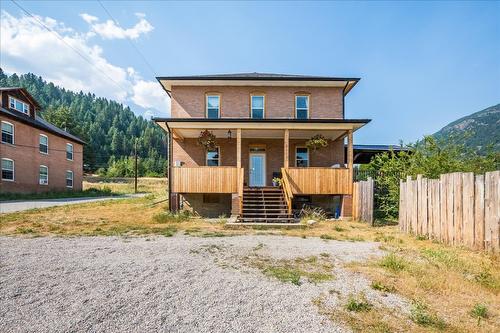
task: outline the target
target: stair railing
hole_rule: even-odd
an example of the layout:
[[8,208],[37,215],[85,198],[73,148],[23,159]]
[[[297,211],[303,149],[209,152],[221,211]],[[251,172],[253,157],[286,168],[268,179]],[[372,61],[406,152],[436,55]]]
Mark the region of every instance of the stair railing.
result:
[[243,199],[244,179],[244,168],[240,168],[239,171],[238,180],[238,184],[237,189],[238,187],[239,206],[239,212],[240,216],[242,215],[243,211]]
[[286,168],[281,168],[282,179],[281,183],[283,190],[288,211],[288,214],[291,215],[292,211],[292,207],[293,191],[292,193],[290,182]]

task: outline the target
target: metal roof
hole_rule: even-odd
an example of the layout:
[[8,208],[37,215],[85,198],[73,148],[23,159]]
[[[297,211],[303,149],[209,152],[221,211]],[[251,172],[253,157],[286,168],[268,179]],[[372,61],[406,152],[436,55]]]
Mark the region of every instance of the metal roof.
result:
[[312,81],[359,81],[361,78],[350,78],[340,77],[324,76],[302,75],[289,74],[267,73],[251,72],[253,73],[240,73],[218,74],[199,75],[179,76],[167,76],[157,77],[158,80],[273,80]]

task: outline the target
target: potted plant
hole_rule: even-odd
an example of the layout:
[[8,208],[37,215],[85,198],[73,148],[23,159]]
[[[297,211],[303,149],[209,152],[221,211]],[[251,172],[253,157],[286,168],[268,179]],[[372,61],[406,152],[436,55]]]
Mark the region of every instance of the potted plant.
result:
[[277,177],[274,177],[272,180],[273,187],[274,186],[281,186],[282,182],[282,179]]
[[323,135],[319,134],[318,134],[314,136],[307,141],[306,142],[306,147],[313,150],[314,151],[320,148],[323,148],[328,146],[328,141]]
[[203,147],[206,151],[216,149],[217,145],[216,139],[215,135],[211,132],[207,130],[203,130],[200,134],[198,138],[198,144]]

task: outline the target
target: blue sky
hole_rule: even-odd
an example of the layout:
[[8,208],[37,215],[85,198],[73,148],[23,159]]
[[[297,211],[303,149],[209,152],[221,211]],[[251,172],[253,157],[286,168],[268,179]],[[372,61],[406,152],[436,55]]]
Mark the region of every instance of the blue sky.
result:
[[[119,24],[114,24],[98,2],[22,1],[17,2],[61,36],[65,42],[43,29],[37,21],[27,16],[10,1],[2,1],[1,55],[0,64],[5,71],[21,73],[31,71],[70,89],[91,91],[100,96],[117,99],[130,106],[137,114],[167,116],[168,100],[154,78],[155,74],[160,76],[241,72],[266,72],[361,77],[361,81],[346,98],[346,117],[374,119],[369,125],[355,134],[356,143],[398,143],[400,139],[409,142],[436,131],[451,121],[500,102],[500,2],[214,2],[134,2],[102,1],[104,6]],[[154,74],[134,49],[130,42],[138,47],[154,70]],[[84,61],[68,44],[86,55]]]

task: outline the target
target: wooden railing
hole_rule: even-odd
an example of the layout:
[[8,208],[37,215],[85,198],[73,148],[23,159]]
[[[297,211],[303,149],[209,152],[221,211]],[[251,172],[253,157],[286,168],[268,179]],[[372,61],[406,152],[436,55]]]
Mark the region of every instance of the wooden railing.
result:
[[281,170],[282,176],[282,186],[285,198],[287,204],[288,214],[291,214],[292,210],[292,206],[293,192],[292,193],[290,182],[286,168],[282,168]]
[[239,168],[238,190],[239,206],[239,214],[241,215],[243,212],[243,198],[244,180],[244,168]]
[[285,172],[287,176],[291,191],[295,195],[329,194],[352,194],[352,178],[349,168],[343,168],[312,167],[302,168],[294,167],[292,168],[286,168]]
[[239,193],[238,181],[241,177],[238,168],[234,167],[174,167],[172,169],[173,173],[172,192],[179,193]]

